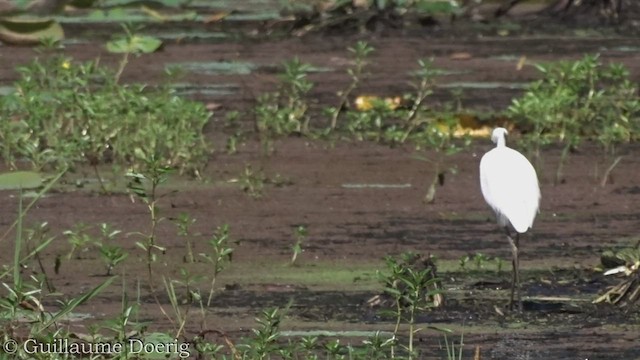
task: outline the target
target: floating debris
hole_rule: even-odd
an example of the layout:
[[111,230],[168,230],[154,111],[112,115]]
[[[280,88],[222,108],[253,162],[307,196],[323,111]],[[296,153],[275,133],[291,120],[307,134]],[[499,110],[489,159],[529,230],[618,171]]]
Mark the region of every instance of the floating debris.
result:
[[616,252],[610,251],[605,251],[601,256],[601,261],[602,267],[599,269],[610,268],[604,272],[604,276],[613,275],[623,276],[622,281],[618,284],[607,289],[605,293],[594,300],[593,303],[600,303],[604,302],[621,306],[622,307],[633,305],[640,299],[640,247],[622,249]]

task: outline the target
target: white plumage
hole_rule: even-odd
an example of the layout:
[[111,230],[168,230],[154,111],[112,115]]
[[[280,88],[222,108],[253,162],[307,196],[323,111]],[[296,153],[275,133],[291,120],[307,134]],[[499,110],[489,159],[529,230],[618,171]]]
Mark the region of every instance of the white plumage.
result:
[[[506,146],[506,140],[507,130],[503,128],[497,128],[493,130],[491,139],[497,146],[482,157],[480,164],[480,175],[481,189],[485,200],[494,211],[499,225],[504,228],[512,250],[513,260],[513,278],[511,292],[510,308],[513,308],[514,294],[517,290],[518,307],[522,311],[522,303],[520,297],[518,248],[519,244],[519,234],[527,232],[532,226],[538,210],[541,196],[536,171],[529,161],[519,152]],[[515,239],[511,236],[510,229],[516,230]]]
[[498,224],[503,227],[510,225],[519,233],[524,233],[532,226],[539,207],[540,193],[537,175],[533,166],[521,153],[506,146],[505,137],[507,130],[503,128],[495,128],[492,134],[492,140],[497,146],[482,157],[480,164],[481,189],[485,200],[496,214]]

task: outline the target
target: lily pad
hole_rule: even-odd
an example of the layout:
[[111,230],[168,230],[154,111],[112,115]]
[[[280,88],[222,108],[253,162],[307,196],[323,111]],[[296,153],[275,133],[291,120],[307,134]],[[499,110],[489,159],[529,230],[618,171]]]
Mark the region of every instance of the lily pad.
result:
[[64,31],[60,24],[51,18],[25,17],[8,17],[0,19],[0,41],[8,44],[17,45],[38,45],[43,39],[48,38],[56,41],[60,41],[64,39]]
[[30,171],[14,171],[0,174],[0,190],[9,190],[28,189],[32,189],[37,188],[41,186],[43,181],[39,173]]
[[121,38],[114,40],[108,42],[106,46],[107,50],[112,53],[150,53],[154,52],[160,48],[162,44],[162,41],[154,37],[141,35],[134,35],[130,37]]

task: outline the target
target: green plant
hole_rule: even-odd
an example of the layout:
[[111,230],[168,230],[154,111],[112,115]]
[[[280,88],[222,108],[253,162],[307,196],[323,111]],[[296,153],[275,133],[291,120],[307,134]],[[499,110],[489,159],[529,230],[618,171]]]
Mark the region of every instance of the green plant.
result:
[[[432,150],[432,156],[414,155],[413,158],[430,164],[433,171],[433,176],[429,184],[424,200],[425,203],[431,203],[435,201],[437,188],[438,185],[443,186],[447,172],[454,175],[458,172],[455,165],[450,165],[448,158],[458,153],[466,148],[470,145],[470,140],[468,137],[462,140],[458,140],[454,135],[454,130],[457,125],[457,120],[451,113],[443,119],[443,123],[431,123],[422,130],[413,136],[413,141],[415,142],[417,150]],[[446,128],[443,131],[442,127]]]
[[[394,110],[386,99],[374,98],[370,98],[371,108],[363,111],[348,111],[346,114],[346,130],[359,141],[370,140],[377,142],[384,140],[390,140],[388,136],[384,136],[389,134],[389,129],[393,130],[397,127],[392,126],[388,127],[389,119],[395,118]],[[391,140],[387,142],[393,143]]]
[[418,113],[422,106],[425,99],[432,94],[435,83],[435,76],[437,75],[437,71],[433,65],[433,60],[428,60],[420,59],[418,62],[419,68],[415,74],[416,79],[412,86],[415,88],[415,93],[411,107],[404,118],[404,123],[406,124],[405,131],[399,142],[404,143],[412,133],[412,131],[418,127],[424,119],[420,119],[417,117]]
[[[461,360],[463,351],[464,341],[464,334],[461,334],[460,339],[457,345],[454,340],[449,341],[445,331],[444,335],[444,341],[447,354],[447,360]],[[456,352],[456,345],[458,350]]]
[[[0,275],[0,280],[11,275],[11,282],[1,281],[5,291],[0,300],[0,318],[4,319],[2,323],[3,330],[2,339],[14,341],[18,339],[39,338],[47,339],[62,333],[59,321],[73,311],[79,306],[93,298],[111,284],[114,278],[108,279],[94,288],[79,296],[63,303],[58,311],[46,311],[43,290],[45,285],[52,289],[46,278],[46,272],[43,279],[36,276],[23,277],[21,270],[29,259],[34,258],[43,270],[42,262],[39,255],[52,241],[54,237],[48,236],[48,227],[46,223],[42,223],[35,229],[27,230],[23,228],[24,220],[29,210],[64,174],[65,170],[53,177],[37,194],[25,208],[24,204],[23,189],[42,186],[43,181],[33,182],[20,181],[16,184],[7,181],[10,177],[1,177],[0,187],[4,189],[13,189],[18,190],[18,213],[16,221],[9,227],[9,231],[15,229],[13,260],[9,269]],[[17,356],[22,359],[31,357],[24,353],[23,340],[16,342]],[[52,326],[55,330],[48,332]],[[6,238],[8,231],[2,238]],[[19,179],[26,178],[22,175]]]
[[16,168],[15,160],[21,158],[28,160],[34,169],[62,169],[80,164],[89,164],[94,170],[103,192],[109,192],[109,186],[98,173],[99,165],[108,164],[120,165],[138,169],[144,166],[144,159],[151,153],[161,158],[164,165],[197,176],[206,164],[210,150],[203,134],[203,128],[211,115],[203,104],[179,98],[169,86],[154,88],[141,85],[119,85],[114,79],[113,73],[97,61],[78,63],[67,57],[57,55],[35,60],[29,64],[17,68],[20,78],[14,85],[16,91],[0,100],[0,154],[9,167]]
[[309,132],[309,116],[307,112],[309,106],[305,97],[314,85],[307,77],[311,69],[311,65],[301,62],[297,57],[284,63],[284,71],[280,76],[280,88],[275,92],[262,94],[258,98],[255,110],[256,126],[266,154],[270,154],[273,150],[273,141],[275,137],[297,133],[305,134]]
[[107,266],[106,276],[111,276],[112,269],[128,257],[128,253],[121,247],[116,245],[111,245],[103,244],[100,248],[100,252]]
[[196,284],[206,277],[204,276],[193,274],[187,269],[182,267],[178,270],[181,276],[181,280],[172,280],[172,282],[180,285],[184,287],[185,291],[185,295],[179,303],[183,305],[189,304],[196,303],[200,302],[201,298],[200,291],[196,286]]
[[467,255],[463,255],[465,256],[461,256],[459,260],[459,266],[462,271],[464,271],[466,270],[466,266],[470,259],[471,258]]
[[499,273],[502,272],[503,267],[505,262],[504,261],[501,257],[494,257],[493,259],[496,267],[496,271]]
[[296,241],[292,247],[292,257],[289,265],[295,265],[298,256],[302,251],[302,243],[306,238],[308,234],[307,226],[300,225],[295,228],[294,234]]
[[137,34],[141,29],[130,24],[123,24],[124,35],[120,35],[109,41],[106,45],[107,50],[112,53],[122,53],[123,57],[120,62],[118,69],[115,75],[115,82],[118,82],[128,62],[130,54],[138,56],[141,54],[150,53],[154,52],[160,48],[163,42],[157,38],[150,36],[145,36]]
[[243,130],[242,130],[238,121],[240,114],[238,111],[230,111],[225,114],[225,128],[233,132],[227,139],[226,146],[226,150],[229,155],[237,153],[238,149],[237,150],[238,144],[242,142],[245,135]]
[[122,277],[122,284],[121,309],[115,318],[105,320],[101,325],[101,327],[114,333],[114,337],[116,341],[125,341],[132,333],[137,334],[142,334],[147,326],[148,325],[137,321],[141,304],[139,300],[140,293],[138,287],[138,301],[132,303],[129,299],[126,290],[126,277]]
[[301,62],[297,57],[284,63],[284,72],[280,77],[282,84],[282,95],[285,101],[285,108],[290,109],[289,116],[289,120],[295,123],[295,127],[294,131],[300,133],[308,133],[309,118],[307,112],[309,106],[307,102],[304,98],[314,85],[308,78],[308,74],[311,69],[311,65]]
[[488,269],[488,265],[492,263],[498,273],[502,271],[504,264],[504,259],[498,256],[492,257],[486,255],[478,252],[478,253],[467,255],[462,256],[459,260],[459,266],[462,271],[468,271],[472,270],[467,268],[467,264],[471,262],[473,263],[476,271],[484,270]]
[[419,60],[419,66],[414,84],[415,91],[411,107],[404,116],[402,133],[398,140],[399,144],[411,139],[417,150],[430,150],[434,153],[431,157],[415,155],[416,159],[430,163],[433,170],[433,176],[430,182],[424,200],[427,204],[435,201],[437,185],[444,185],[445,177],[447,173],[456,174],[456,167],[449,164],[447,158],[460,152],[470,145],[470,139],[465,136],[462,140],[456,139],[456,131],[459,126],[459,122],[456,111],[460,111],[459,104],[447,104],[441,109],[424,109],[424,101],[432,92],[435,85],[435,80],[438,70],[434,68],[432,60]]
[[71,259],[75,251],[88,251],[92,245],[98,248],[101,255],[106,264],[106,276],[110,276],[114,267],[127,258],[128,254],[121,246],[109,244],[122,232],[112,228],[109,224],[105,223],[98,224],[100,235],[95,235],[91,233],[92,227],[80,222],[75,225],[72,229],[62,232],[67,238],[72,247],[67,256],[67,260]]
[[96,244],[99,247],[101,255],[107,266],[107,271],[106,275],[110,277],[112,269],[128,257],[128,253],[121,247],[117,245],[110,245],[121,232],[120,230],[115,229],[110,225],[106,223],[101,223],[99,227],[101,238]]
[[65,230],[63,233],[67,238],[72,247],[67,256],[67,260],[71,259],[75,251],[79,250],[82,251],[86,251],[90,245],[94,242],[92,236],[87,232],[91,227],[81,222],[74,225],[73,229]]
[[145,241],[139,241],[135,244],[142,249],[146,254],[146,260],[148,273],[149,285],[152,292],[155,288],[154,286],[152,266],[156,259],[156,250],[163,253],[167,250],[156,243],[156,233],[158,223],[163,219],[159,214],[158,202],[168,193],[160,194],[158,191],[158,187],[166,182],[171,171],[169,167],[165,166],[162,161],[152,154],[145,161],[145,167],[139,172],[128,172],[129,183],[126,187],[146,205],[149,213],[150,221],[150,228],[148,233],[137,232],[133,233],[142,237]]
[[366,349],[366,353],[364,355],[366,359],[388,359],[392,353],[393,347],[397,345],[397,338],[394,336],[388,338],[384,338],[377,330],[374,335],[367,339],[363,341],[363,343]]
[[[417,326],[416,315],[420,312],[438,306],[441,301],[441,291],[439,285],[439,279],[436,275],[436,270],[431,257],[424,258],[412,253],[404,253],[397,259],[389,256],[385,258],[386,273],[379,272],[380,279],[383,284],[385,293],[389,294],[394,299],[396,324],[393,337],[397,337],[401,323],[405,322],[408,326],[409,338],[406,345],[401,345],[408,353],[409,360],[418,357],[414,347],[414,337],[416,332],[420,330]],[[392,357],[393,359],[395,345],[392,349]]]
[[193,252],[193,245],[191,239],[191,235],[189,229],[197,220],[192,218],[186,213],[181,213],[175,221],[175,223],[178,228],[178,236],[185,238],[187,248],[187,252],[184,258],[184,262],[189,263],[195,262],[195,258]]
[[280,350],[280,346],[277,342],[280,335],[279,329],[282,319],[282,315],[278,308],[263,310],[260,317],[255,319],[259,325],[257,329],[252,329],[254,336],[245,343],[238,346],[241,352],[241,358],[258,359],[268,359],[270,354],[273,354]]
[[213,265],[213,271],[209,294],[207,302],[207,307],[210,306],[215,288],[215,284],[218,274],[225,269],[227,265],[231,262],[233,249],[228,246],[230,240],[229,235],[229,226],[226,224],[218,227],[208,242],[213,253],[209,254],[201,253],[200,255]]
[[176,331],[175,337],[178,338],[182,332],[187,321],[188,317],[189,307],[188,307],[183,311],[180,307],[180,303],[177,296],[174,285],[174,281],[168,280],[165,278],[163,278],[165,289],[170,302],[171,308],[173,311],[175,318],[175,322],[178,325]]
[[32,255],[38,266],[40,273],[34,275],[38,280],[39,282],[44,284],[49,292],[54,293],[55,289],[48,274],[42,258],[41,257],[41,251],[51,243],[55,238],[55,236],[49,236],[50,229],[47,222],[42,222],[37,227],[25,230],[25,242],[24,246],[28,254]]
[[246,164],[243,171],[238,179],[238,181],[242,190],[243,191],[253,198],[258,198],[262,196],[264,189],[264,185],[266,181],[266,177],[262,170],[254,171],[250,165]]
[[486,261],[487,263],[489,259],[490,258],[485,255],[479,252],[474,255],[473,259],[472,259],[475,265],[477,271],[483,268],[484,268]]
[[348,48],[348,51],[352,53],[354,57],[354,65],[346,70],[351,79],[350,83],[346,89],[338,93],[339,98],[340,98],[338,106],[329,110],[331,114],[330,131],[334,130],[337,125],[338,118],[342,109],[347,105],[348,99],[351,94],[358,86],[365,75],[364,70],[367,64],[366,60],[370,53],[374,51],[374,48],[364,41],[358,41],[354,47]]
[[629,73],[622,65],[612,64],[606,67],[599,61],[598,56],[586,55],[583,59],[573,62],[564,61],[553,63],[535,65],[544,77],[533,83],[521,98],[513,100],[507,112],[518,119],[524,128],[532,129],[523,135],[523,142],[535,159],[539,170],[541,166],[540,148],[550,144],[559,142],[562,146],[562,155],[555,172],[554,183],[563,182],[563,169],[570,153],[585,138],[597,140],[602,146],[607,169],[599,182],[605,185],[610,173],[620,160],[616,156],[616,145],[629,141],[632,137],[632,132],[637,129],[640,116],[640,102],[638,98],[636,85],[629,80]]

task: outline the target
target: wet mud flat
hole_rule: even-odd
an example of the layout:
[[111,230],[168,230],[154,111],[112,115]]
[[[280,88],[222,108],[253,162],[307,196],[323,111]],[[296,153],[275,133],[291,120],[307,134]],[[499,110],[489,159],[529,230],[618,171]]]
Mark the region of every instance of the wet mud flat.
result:
[[[310,75],[316,86],[311,94],[318,106],[337,101],[335,93],[349,83],[344,71],[349,64],[347,48],[359,40],[367,40],[377,49],[371,59],[370,75],[360,87],[363,92],[384,96],[405,93],[418,58],[434,57],[435,65],[450,72],[440,78],[432,102],[448,100],[452,86],[464,88],[463,104],[471,109],[501,110],[539,73],[530,65],[518,71],[516,64],[523,54],[530,62],[580,58],[586,53],[600,53],[603,61],[616,61],[628,66],[633,82],[640,79],[636,39],[619,37],[603,38],[469,36],[456,38],[395,34],[388,35],[312,36],[301,38],[266,40],[232,40],[193,43],[167,42],[160,53],[131,59],[121,79],[128,82],[161,83],[168,64],[224,62],[243,62],[256,65],[247,73],[206,73],[194,68],[183,77],[192,98],[220,105],[206,131],[218,149],[204,175],[211,182],[180,180],[169,186],[179,191],[160,204],[164,217],[175,218],[183,211],[198,219],[194,231],[204,234],[195,251],[205,251],[205,238],[216,225],[229,224],[235,242],[233,262],[221,275],[206,321],[208,327],[225,332],[234,341],[248,335],[261,309],[290,306],[281,328],[294,334],[320,330],[334,333],[345,342],[358,343],[363,339],[339,331],[392,331],[395,322],[367,305],[367,300],[382,291],[375,272],[384,268],[383,257],[409,251],[436,255],[445,293],[445,306],[420,314],[420,324],[452,328],[457,335],[464,334],[466,359],[478,345],[484,359],[640,359],[640,315],[638,310],[591,304],[596,295],[616,281],[593,271],[604,249],[632,246],[638,241],[640,149],[635,143],[620,150],[623,160],[613,173],[613,183],[601,188],[593,178],[593,164],[599,160],[600,149],[592,143],[580,147],[567,164],[564,184],[553,185],[550,179],[561,149],[545,149],[541,210],[532,235],[523,239],[521,268],[526,311],[516,315],[506,310],[510,275],[509,248],[481,197],[478,179],[479,156],[492,147],[489,141],[477,140],[471,148],[451,158],[458,174],[448,177],[432,205],[422,203],[431,174],[429,166],[412,158],[412,150],[346,140],[333,143],[297,138],[277,140],[275,154],[265,158],[256,136],[248,136],[234,155],[225,154],[223,143],[229,135],[223,120],[227,111],[242,111],[242,127],[252,129],[251,109],[258,94],[273,90],[277,80],[278,64],[294,55],[328,71]],[[29,222],[49,221],[54,232],[62,232],[80,221],[87,223],[107,222],[126,232],[138,231],[148,220],[144,207],[124,195],[101,196],[89,191],[61,191],[42,199],[29,215]],[[85,254],[67,263],[51,278],[60,292],[74,296],[103,281],[103,266],[97,254]],[[178,277],[180,265],[205,276],[210,271],[204,263],[183,264],[185,247],[168,223],[159,227],[158,240],[168,248],[155,267],[159,275]],[[283,186],[267,185],[261,198],[248,197],[233,181],[248,163],[270,175],[288,179]],[[122,288],[114,287],[80,309],[99,319],[113,317],[121,308]],[[5,65],[0,71],[3,86],[18,78],[13,68],[37,56],[31,48],[2,48]],[[101,57],[103,62],[116,64],[119,59],[93,44],[68,44],[63,53],[78,59]],[[459,258],[478,253],[505,259],[503,269],[460,270]],[[121,244],[131,255],[120,270],[143,282],[146,276],[144,258],[132,240]],[[419,333],[418,346],[430,357],[441,358],[441,334],[430,330]],[[287,265],[291,256],[292,230],[302,223],[310,230],[295,268]],[[161,331],[171,326],[155,309],[156,301],[143,297],[142,316]],[[16,211],[16,199],[3,191],[1,227],[7,227]],[[47,251],[47,262],[68,251],[69,245],[60,237]],[[199,324],[188,324],[187,334],[199,333]],[[454,60],[453,53],[469,52],[467,60]],[[136,293],[135,281],[123,285],[128,292]],[[350,186],[354,184],[399,185],[386,187]],[[10,263],[9,253],[1,254],[3,263]],[[312,121],[327,121],[319,115]],[[165,307],[169,300],[159,295]]]

